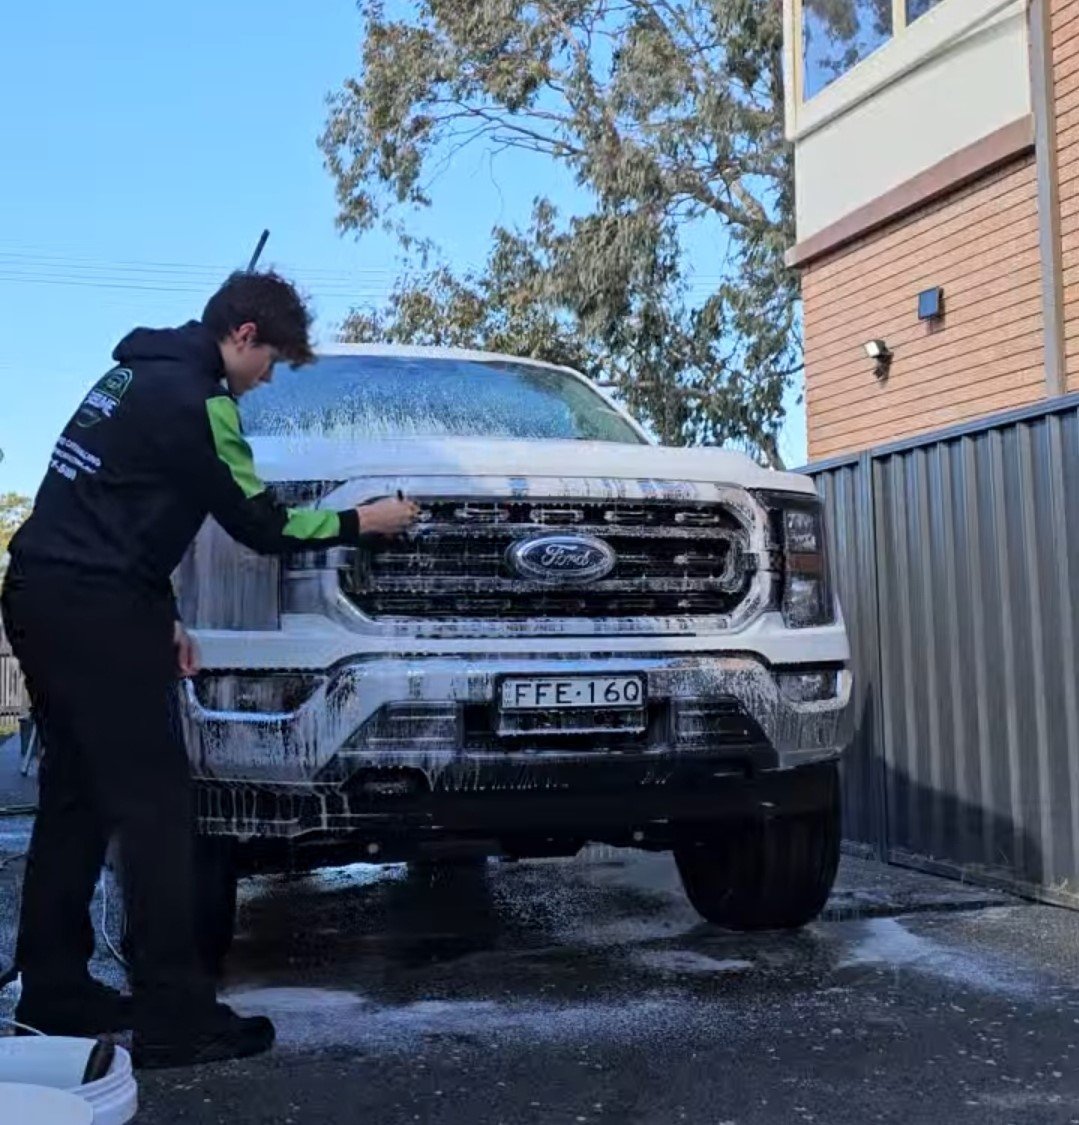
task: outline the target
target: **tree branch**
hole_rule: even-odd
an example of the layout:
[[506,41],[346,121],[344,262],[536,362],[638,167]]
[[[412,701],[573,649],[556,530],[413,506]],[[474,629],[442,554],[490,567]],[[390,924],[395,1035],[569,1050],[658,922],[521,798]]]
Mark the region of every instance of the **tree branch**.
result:
[[480,118],[500,130],[504,130],[511,134],[529,139],[553,155],[563,155],[578,156],[583,155],[583,149],[574,146],[563,140],[549,136],[507,119],[507,116],[485,110],[478,106],[470,106],[464,103],[457,103],[463,112]]
[[[571,170],[591,196],[582,213],[560,220],[547,200],[538,203],[526,230],[494,229],[488,261],[465,282],[446,267],[413,276],[381,313],[352,322],[366,332],[403,340],[429,338],[555,358],[607,378],[668,441],[742,443],[773,464],[780,461],[775,437],[785,384],[803,369],[793,313],[798,296],[781,258],[791,226],[790,160],[782,138],[779,19],[774,2],[737,0],[535,0],[525,5],[475,6],[475,0],[428,0],[395,31],[380,26],[367,73],[344,89],[323,142],[345,212],[357,229],[391,219],[402,184],[421,206],[452,156],[481,145],[492,160],[509,150],[540,155]],[[710,239],[718,222],[714,277],[687,274],[691,224],[706,219]],[[640,38],[630,51],[630,31],[640,20]]]

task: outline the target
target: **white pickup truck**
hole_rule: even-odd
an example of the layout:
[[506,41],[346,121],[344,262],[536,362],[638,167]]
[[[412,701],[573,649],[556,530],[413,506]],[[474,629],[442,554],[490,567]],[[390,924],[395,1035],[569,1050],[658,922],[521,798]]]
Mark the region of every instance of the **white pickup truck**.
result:
[[374,550],[340,548],[278,560],[257,558],[207,524],[177,574],[181,609],[202,643],[205,671],[184,687],[182,717],[199,793],[205,950],[219,961],[231,941],[237,876],[256,871],[306,870],[341,862],[457,862],[483,857],[568,856],[589,842],[673,852],[692,905],[709,921],[739,929],[796,927],[818,915],[834,881],[840,845],[838,762],[851,731],[849,645],[829,577],[820,504],[809,478],[765,470],[738,453],[656,446],[639,425],[583,376],[563,368],[497,355],[436,349],[353,346],[326,350],[312,368],[286,372],[242,402],[243,421],[263,477],[287,503],[342,508],[402,490],[423,508],[414,532]]

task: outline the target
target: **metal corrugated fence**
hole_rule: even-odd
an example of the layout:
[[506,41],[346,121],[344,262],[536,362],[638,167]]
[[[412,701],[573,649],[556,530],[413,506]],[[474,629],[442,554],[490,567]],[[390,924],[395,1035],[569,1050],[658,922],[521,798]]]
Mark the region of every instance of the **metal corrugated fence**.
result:
[[1076,609],[1079,581],[1079,395],[1036,409],[1016,412],[810,469],[830,515],[833,564],[851,635],[857,684],[857,736],[846,766],[846,836],[884,858],[1016,887],[1055,901],[1079,904],[1079,707]]
[[882,855],[886,844],[881,832],[884,822],[884,789],[880,758],[875,749],[879,740],[879,676],[877,672],[877,607],[875,586],[862,578],[875,574],[872,553],[873,512],[865,482],[868,466],[861,459],[819,475],[816,483],[828,509],[829,556],[839,589],[852,649],[853,662],[857,672],[854,685],[855,738],[843,761],[844,791],[859,796],[844,805],[844,839],[862,844],[875,855]]

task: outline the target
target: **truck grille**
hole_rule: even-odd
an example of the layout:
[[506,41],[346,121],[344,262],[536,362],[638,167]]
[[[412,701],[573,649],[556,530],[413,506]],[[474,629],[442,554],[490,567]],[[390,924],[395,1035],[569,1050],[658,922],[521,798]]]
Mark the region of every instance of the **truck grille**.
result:
[[[755,563],[747,551],[747,533],[732,512],[723,505],[677,501],[642,502],[547,500],[470,501],[449,498],[425,502],[418,529],[408,538],[378,551],[358,551],[353,565],[342,572],[342,589],[358,609],[373,618],[507,620],[543,618],[600,618],[718,616],[730,614],[747,594]],[[601,579],[584,584],[557,584],[520,577],[507,558],[510,548],[519,541],[546,534],[572,534],[601,540],[615,552],[614,568]]]

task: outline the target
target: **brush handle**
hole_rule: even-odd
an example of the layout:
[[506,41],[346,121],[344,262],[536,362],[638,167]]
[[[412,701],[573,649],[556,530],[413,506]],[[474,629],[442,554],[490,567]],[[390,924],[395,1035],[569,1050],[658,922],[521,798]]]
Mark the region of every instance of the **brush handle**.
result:
[[102,1037],[97,1039],[89,1055],[83,1075],[81,1084],[85,1085],[99,1080],[108,1074],[115,1057],[116,1046],[111,1040]]

